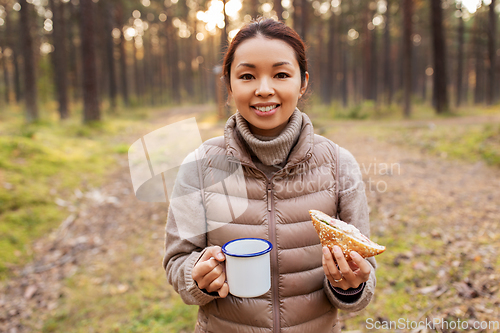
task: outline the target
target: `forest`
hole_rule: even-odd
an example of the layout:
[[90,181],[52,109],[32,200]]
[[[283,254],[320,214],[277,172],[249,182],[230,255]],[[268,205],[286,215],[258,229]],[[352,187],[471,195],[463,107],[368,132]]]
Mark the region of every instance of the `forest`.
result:
[[500,49],[497,41],[500,6],[495,0],[445,0],[315,1],[303,0],[247,1],[111,0],[40,0],[22,1],[2,0],[0,8],[0,38],[2,77],[0,88],[3,104],[23,103],[27,122],[38,120],[41,105],[50,100],[57,100],[60,118],[64,119],[80,104],[84,122],[101,119],[101,113],[114,111],[118,107],[176,104],[186,101],[202,103],[224,100],[224,90],[219,79],[222,56],[228,43],[242,25],[259,16],[276,18],[293,27],[307,44],[314,101],[328,105],[335,102],[344,107],[370,102],[376,105],[398,105],[406,117],[410,116],[412,102],[430,102],[437,113],[444,113],[464,105],[495,104],[500,94]]
[[308,90],[298,105],[314,126],[314,131],[349,150],[360,166],[369,210],[370,238],[388,249],[377,257],[376,291],[369,305],[359,312],[339,311],[339,325],[345,333],[377,332],[402,318],[408,325],[399,332],[410,333],[464,331],[442,326],[432,331],[417,323],[439,320],[448,325],[459,322],[476,332],[498,333],[500,325],[500,57],[500,0],[70,0],[0,0],[0,332],[192,332],[197,322],[197,306],[186,305],[167,280],[161,263],[165,249],[165,223],[169,207],[165,182],[165,202],[142,202],[131,182],[130,147],[158,129],[194,117],[202,140],[224,135],[226,120],[234,111],[221,78],[222,56],[240,27],[261,16],[283,21],[297,31],[306,44],[310,79]]

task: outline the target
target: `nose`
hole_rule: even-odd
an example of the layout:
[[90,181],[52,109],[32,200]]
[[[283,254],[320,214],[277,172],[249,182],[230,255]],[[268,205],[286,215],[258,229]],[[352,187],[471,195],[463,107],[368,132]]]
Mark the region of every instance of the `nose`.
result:
[[274,90],[271,83],[267,78],[262,78],[259,82],[259,84],[255,92],[255,95],[258,96],[262,97],[266,97],[274,95]]

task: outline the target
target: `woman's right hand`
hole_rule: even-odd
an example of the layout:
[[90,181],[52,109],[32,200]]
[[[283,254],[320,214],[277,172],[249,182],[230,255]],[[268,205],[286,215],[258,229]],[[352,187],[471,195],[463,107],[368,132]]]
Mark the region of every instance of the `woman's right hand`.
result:
[[196,282],[199,288],[205,290],[210,293],[213,292],[218,292],[220,297],[225,298],[229,292],[229,288],[226,279],[225,271],[222,263],[225,259],[225,257],[219,246],[211,246],[213,247],[208,247],[200,259],[193,268],[192,273],[192,277]]

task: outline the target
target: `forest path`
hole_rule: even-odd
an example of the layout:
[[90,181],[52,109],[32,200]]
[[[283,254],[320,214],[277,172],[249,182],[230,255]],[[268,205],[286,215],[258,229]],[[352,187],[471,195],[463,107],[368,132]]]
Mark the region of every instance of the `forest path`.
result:
[[[415,270],[410,285],[405,286],[407,294],[429,296],[433,293],[439,293],[439,305],[432,305],[425,314],[465,314],[471,311],[476,318],[499,318],[499,295],[500,273],[499,269],[500,217],[500,170],[489,167],[480,162],[474,164],[427,155],[417,150],[385,143],[357,130],[355,122],[334,121],[323,126],[322,133],[347,149],[356,157],[367,186],[367,195],[371,209],[372,235],[376,240],[388,242],[388,251],[379,258],[380,267],[391,274],[384,274],[377,289],[378,294],[390,294],[406,276],[398,271],[405,267]],[[104,321],[121,322],[116,329],[127,327],[130,317],[122,309],[103,306],[97,299],[104,297],[122,299],[123,304],[130,300],[127,295],[136,293],[152,302],[161,303],[166,310],[177,297],[167,283],[161,265],[164,243],[164,226],[167,209],[166,204],[153,204],[138,201],[133,192],[126,154],[122,154],[118,169],[110,175],[109,181],[100,188],[84,193],[73,203],[78,209],[51,234],[35,243],[35,261],[15,270],[16,277],[0,285],[0,332],[38,332],[45,325],[45,331],[58,332],[69,331],[59,321],[73,324],[74,331],[84,331],[82,327],[87,326],[86,331],[107,331]],[[143,133],[134,134],[129,140],[130,144],[152,130],[191,116],[202,119],[210,111],[208,107],[175,108],[149,121]],[[222,134],[223,124],[198,121],[203,140]],[[399,244],[407,239],[412,240],[415,235],[424,241],[410,243],[406,252]],[[385,300],[376,297],[374,307],[383,312]],[[350,315],[341,314],[347,328],[351,328]],[[419,312],[410,306],[408,313]],[[88,295],[78,295],[77,288]],[[486,118],[477,118],[481,122],[489,122]],[[54,323],[47,327],[47,318]]]
[[[366,193],[371,210],[370,214],[372,237],[386,245],[388,251],[377,258],[379,264],[377,292],[375,299],[362,315],[379,320],[379,324],[404,318],[416,321],[437,318],[447,318],[453,321],[466,320],[470,328],[477,321],[495,321],[496,325],[500,325],[500,204],[500,168],[491,167],[482,161],[474,163],[436,155],[414,147],[383,142],[357,128],[354,122],[340,123],[331,122],[331,126],[323,125],[324,135],[351,151],[359,163],[366,187]],[[441,119],[430,121],[398,121],[389,125],[408,127],[435,125],[451,128],[463,125],[499,124],[499,116],[472,116],[460,118]],[[341,314],[344,321],[344,330],[360,328],[364,324],[354,318],[350,320],[355,314]],[[498,331],[498,327],[484,332]]]

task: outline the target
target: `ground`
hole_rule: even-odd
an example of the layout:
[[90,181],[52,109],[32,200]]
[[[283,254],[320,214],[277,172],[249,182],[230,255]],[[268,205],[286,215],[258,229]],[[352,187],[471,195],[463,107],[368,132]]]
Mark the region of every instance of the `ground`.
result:
[[[370,122],[340,121],[315,122],[316,131],[347,149],[356,157],[364,177],[371,212],[372,238],[387,247],[387,251],[378,257],[378,280],[376,296],[367,309],[355,314],[341,313],[343,331],[364,332],[369,321],[387,325],[401,318],[417,321],[425,319],[467,320],[470,325],[475,321],[491,321],[500,319],[500,271],[499,266],[500,222],[500,170],[480,162],[473,163],[430,154],[417,148],[394,143],[366,129]],[[126,154],[103,186],[84,193],[76,191],[72,203],[77,208],[54,232],[34,243],[35,261],[23,267],[12,267],[15,277],[0,284],[0,331],[5,332],[102,332],[152,332],[167,327],[167,331],[189,331],[193,324],[193,309],[183,305],[167,282],[161,265],[167,204],[139,202],[134,196]],[[214,122],[206,106],[174,109],[150,121],[143,133],[138,133],[129,138],[130,144],[151,130],[190,116],[197,116],[203,140],[222,134],[223,122]],[[488,123],[492,118],[479,117],[441,120],[434,126],[445,126],[462,122]],[[399,122],[397,126],[408,126],[408,122]],[[439,327],[438,332],[453,332]],[[400,331],[411,331],[405,327]]]

